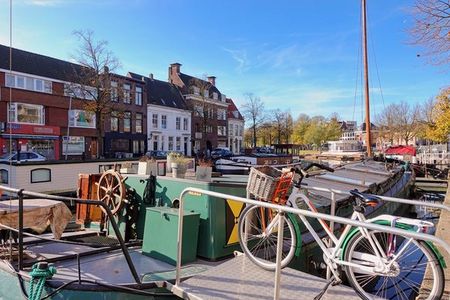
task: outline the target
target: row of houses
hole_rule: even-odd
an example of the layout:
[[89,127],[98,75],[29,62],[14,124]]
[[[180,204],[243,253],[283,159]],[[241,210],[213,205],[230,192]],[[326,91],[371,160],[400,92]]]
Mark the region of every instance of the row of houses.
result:
[[189,156],[200,153],[207,153],[217,147],[228,147],[235,153],[239,153],[243,146],[244,119],[231,98],[226,97],[216,86],[216,78],[212,76],[202,79],[181,72],[181,64],[175,62],[168,67],[168,81],[155,79],[152,74],[147,76],[129,72],[125,76],[113,73],[106,68],[103,72],[108,80],[110,112],[99,116],[89,109],[89,101],[93,101],[99,91],[82,84],[71,75],[85,71],[82,66],[46,56],[0,45],[0,150],[2,154],[12,151],[36,151],[51,159],[73,159],[98,157],[100,153],[105,157],[130,156],[140,156],[151,150],[166,151],[179,151]]

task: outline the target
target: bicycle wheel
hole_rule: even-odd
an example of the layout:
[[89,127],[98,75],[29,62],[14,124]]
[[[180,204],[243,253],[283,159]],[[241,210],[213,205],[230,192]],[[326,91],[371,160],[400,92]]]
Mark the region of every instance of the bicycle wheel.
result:
[[[271,222],[277,213],[275,211],[260,207],[254,206],[249,206],[243,211],[239,220],[239,241],[242,249],[249,259],[257,265],[266,270],[275,270],[276,266],[277,236],[278,236],[278,221]],[[281,267],[284,268],[292,259],[295,253],[296,241],[295,229],[291,221],[284,215],[282,256]]]
[[[373,240],[377,240],[386,257],[382,263],[375,255],[375,251],[360,231],[349,240],[344,257],[345,261],[355,263],[367,267],[373,268],[372,270],[357,268],[359,267],[346,266],[345,271],[350,284],[363,299],[372,299],[376,297],[380,297],[390,299],[415,299],[421,286],[427,268],[428,268],[426,280],[430,280],[431,284],[431,289],[427,297],[422,299],[436,300],[441,299],[444,287],[444,276],[442,268],[435,253],[429,247],[424,241],[419,241],[413,240],[407,246],[408,238],[383,232],[372,231]],[[388,263],[393,261],[398,254],[400,254],[398,258],[394,261],[388,269],[384,268]]]

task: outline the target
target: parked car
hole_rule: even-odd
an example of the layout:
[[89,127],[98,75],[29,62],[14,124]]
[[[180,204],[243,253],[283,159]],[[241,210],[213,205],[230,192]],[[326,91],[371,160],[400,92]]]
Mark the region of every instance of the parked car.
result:
[[146,154],[146,156],[150,158],[161,159],[166,159],[167,155],[167,152],[165,151],[155,150],[151,150],[153,151],[148,151]]
[[214,159],[220,158],[224,158],[233,156],[233,153],[227,148],[215,148],[211,153],[211,157]]
[[19,152],[19,160],[17,152],[8,153],[1,156],[0,158],[0,162],[32,162],[43,161],[48,160],[44,156],[38,153],[30,151],[23,151]]

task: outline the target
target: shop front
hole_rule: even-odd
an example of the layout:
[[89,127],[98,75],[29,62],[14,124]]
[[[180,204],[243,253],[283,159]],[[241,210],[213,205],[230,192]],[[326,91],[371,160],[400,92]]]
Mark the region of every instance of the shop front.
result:
[[10,123],[0,135],[0,149],[2,155],[14,151],[31,151],[36,152],[44,156],[50,160],[56,160],[60,159],[60,128],[55,126],[35,125],[26,124]]

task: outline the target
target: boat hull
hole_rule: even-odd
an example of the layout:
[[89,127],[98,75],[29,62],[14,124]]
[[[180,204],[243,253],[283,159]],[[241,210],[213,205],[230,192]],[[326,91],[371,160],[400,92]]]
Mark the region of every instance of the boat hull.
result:
[[[171,294],[164,288],[153,287],[155,288],[142,289],[143,291],[161,293],[165,293],[166,295],[157,296],[141,295],[125,292],[108,290],[97,285],[77,285],[69,286],[61,290],[49,299],[80,300],[78,299],[91,300],[144,300],[170,300],[179,299],[179,298]],[[24,296],[18,276],[13,272],[9,270],[7,265],[3,262],[0,262],[0,299],[16,300],[23,300]],[[41,297],[43,297],[55,291],[60,284],[51,282],[51,284],[46,284]],[[22,277],[23,281],[23,288],[28,294],[30,282],[28,278]]]

